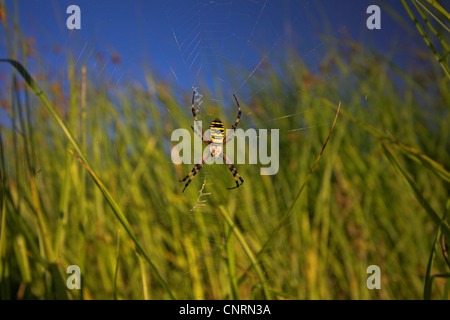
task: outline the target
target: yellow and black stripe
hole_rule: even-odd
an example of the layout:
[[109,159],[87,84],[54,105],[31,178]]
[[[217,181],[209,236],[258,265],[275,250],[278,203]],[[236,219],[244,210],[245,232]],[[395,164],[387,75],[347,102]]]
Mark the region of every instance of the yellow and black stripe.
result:
[[223,153],[222,152],[223,158],[228,168],[231,172],[233,175],[234,181],[235,179],[236,186],[231,188],[226,188],[229,189],[234,189],[240,187],[244,182],[244,181],[241,176],[237,173],[237,169],[234,166],[231,161],[226,155],[227,154]]
[[184,178],[178,181],[183,182],[187,180],[188,178],[188,180],[183,189],[182,192],[183,193],[195,176],[201,169],[205,163],[205,161],[209,158],[210,154],[208,154],[203,158],[202,159],[202,163],[198,164],[196,164],[189,174],[184,177]]
[[217,118],[213,120],[210,125],[210,134],[212,143],[218,144],[222,144],[223,143],[224,135],[224,126],[220,119]]

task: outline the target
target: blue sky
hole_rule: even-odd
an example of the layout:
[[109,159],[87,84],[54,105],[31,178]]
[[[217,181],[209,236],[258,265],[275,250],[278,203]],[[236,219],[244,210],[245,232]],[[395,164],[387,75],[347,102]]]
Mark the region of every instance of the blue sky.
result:
[[[171,81],[188,92],[205,80],[210,84],[218,81],[228,93],[242,91],[251,77],[260,70],[262,60],[272,60],[282,55],[286,46],[295,48],[312,69],[317,68],[322,58],[332,44],[325,39],[340,39],[350,36],[357,41],[374,47],[378,50],[394,52],[399,61],[415,47],[424,46],[416,33],[405,30],[388,12],[392,7],[405,22],[412,24],[399,1],[333,0],[171,0],[131,0],[127,1],[109,0],[18,0],[20,26],[26,37],[35,39],[35,48],[40,54],[39,63],[44,63],[44,67],[63,70],[67,67],[67,57],[72,54],[78,66],[85,64],[90,71],[122,85],[134,82],[144,82],[144,67],[157,72],[163,79]],[[372,4],[377,4],[381,7],[382,30],[367,30],[366,25],[366,8]],[[67,15],[66,8],[73,3],[81,8],[81,30],[68,30],[66,26]],[[3,33],[0,39],[0,56],[7,55]],[[9,11],[14,13],[14,1],[6,0]],[[113,56],[120,57],[120,63],[113,63]],[[104,64],[98,63],[100,56]]]

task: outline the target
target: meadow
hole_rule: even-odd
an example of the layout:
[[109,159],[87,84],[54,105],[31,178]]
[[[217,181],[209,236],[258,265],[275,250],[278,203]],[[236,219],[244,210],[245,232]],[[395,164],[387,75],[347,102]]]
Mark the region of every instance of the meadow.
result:
[[[448,299],[450,287],[448,262],[445,258],[445,239],[450,239],[449,215],[450,101],[448,66],[448,36],[441,37],[427,19],[417,30],[423,39],[437,41],[441,46],[420,51],[406,70],[395,65],[385,53],[376,52],[352,40],[336,41],[323,60],[317,73],[311,71],[296,53],[287,49],[276,63],[265,63],[247,84],[249,92],[258,94],[238,96],[242,111],[239,128],[280,129],[280,165],[277,175],[261,176],[259,165],[241,164],[235,166],[245,182],[239,189],[226,190],[234,185],[234,179],[225,165],[205,165],[183,194],[181,180],[194,165],[174,165],[169,152],[175,144],[170,138],[174,128],[190,128],[193,120],[190,108],[192,88],[182,88],[146,70],[146,85],[119,86],[90,72],[71,57],[67,58],[67,79],[59,80],[27,72],[27,37],[7,23],[12,17],[2,18],[9,51],[0,63],[10,65],[7,88],[1,92],[1,104],[11,121],[0,129],[1,190],[0,199],[0,299],[424,299]],[[213,95],[206,87],[198,87],[204,99],[198,116],[205,124],[219,116],[228,128],[236,119],[236,108],[233,98],[216,89],[219,103],[207,99]],[[81,289],[67,289],[67,269],[69,265],[78,265],[81,271]],[[367,268],[372,264],[380,267],[381,289],[367,289]],[[411,13],[417,19],[429,13],[417,6]],[[449,13],[434,7],[447,20]]]

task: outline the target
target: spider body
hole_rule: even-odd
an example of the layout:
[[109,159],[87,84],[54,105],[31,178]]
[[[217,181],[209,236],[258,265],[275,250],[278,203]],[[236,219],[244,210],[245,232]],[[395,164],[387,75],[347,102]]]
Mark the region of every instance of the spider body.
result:
[[220,119],[216,118],[211,122],[210,127],[210,132],[211,142],[209,145],[210,153],[212,157],[217,158],[220,156],[223,150],[224,134],[224,126]]
[[213,143],[209,144],[209,149],[211,157],[216,158],[217,158],[222,154],[223,150],[222,144],[216,143]]
[[217,118],[212,121],[209,128],[210,132],[211,141],[206,140],[204,137],[204,133],[197,121],[198,121],[194,105],[195,91],[193,93],[191,106],[194,119],[200,132],[196,132],[193,127],[191,127],[208,147],[210,152],[202,158],[202,163],[196,164],[189,174],[184,177],[180,182],[187,181],[182,192],[184,192],[187,187],[198,172],[203,166],[206,160],[211,156],[217,158],[222,156],[228,168],[231,172],[237,186],[228,189],[238,188],[244,181],[237,171],[233,164],[223,151],[223,146],[232,139],[231,135],[235,130],[239,122],[241,114],[239,103],[235,95],[234,96],[238,109],[238,115],[234,125],[232,126],[232,130],[226,138],[224,134],[224,126],[221,120]]

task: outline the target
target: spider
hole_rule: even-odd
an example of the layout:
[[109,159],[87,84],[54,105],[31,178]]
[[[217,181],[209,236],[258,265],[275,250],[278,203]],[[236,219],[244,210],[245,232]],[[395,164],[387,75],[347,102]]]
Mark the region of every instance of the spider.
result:
[[[189,174],[184,177],[180,182],[184,182],[188,179],[187,183],[186,183],[182,192],[183,193],[195,176],[200,170],[210,156],[217,158],[222,156],[228,168],[233,175],[236,185],[237,186],[228,189],[234,189],[239,187],[245,182],[237,172],[237,171],[233,164],[223,151],[223,146],[233,138],[232,134],[235,130],[239,122],[241,114],[241,109],[238,101],[235,95],[233,93],[238,109],[238,113],[236,121],[232,127],[232,130],[224,140],[224,126],[220,119],[217,118],[212,121],[210,125],[210,131],[211,141],[207,141],[204,136],[204,132],[196,121],[200,133],[195,131],[191,125],[192,130],[199,136],[206,145],[209,145],[209,153],[205,156],[202,157],[202,161],[200,164],[196,164]],[[193,93],[191,107],[194,120],[198,121],[194,105],[195,90]]]

